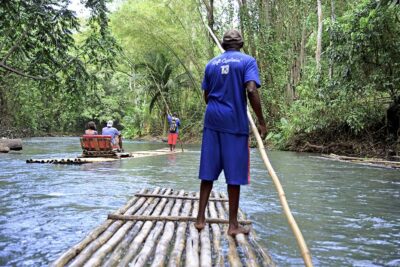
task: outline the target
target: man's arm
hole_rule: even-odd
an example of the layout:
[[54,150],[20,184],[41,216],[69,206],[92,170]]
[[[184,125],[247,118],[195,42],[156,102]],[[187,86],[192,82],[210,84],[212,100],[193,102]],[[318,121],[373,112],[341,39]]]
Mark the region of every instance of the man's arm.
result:
[[265,121],[263,117],[261,103],[259,94],[254,81],[250,81],[246,83],[247,98],[248,97],[250,104],[257,117],[257,127],[262,139],[265,139],[267,132]]
[[206,104],[208,104],[208,91],[205,90],[204,93],[204,99]]

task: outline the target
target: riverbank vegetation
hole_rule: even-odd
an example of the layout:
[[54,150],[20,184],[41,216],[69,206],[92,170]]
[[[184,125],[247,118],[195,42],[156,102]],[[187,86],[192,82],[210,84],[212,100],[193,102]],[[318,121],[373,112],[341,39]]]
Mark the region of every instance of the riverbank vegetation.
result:
[[286,0],[218,1],[173,0],[119,1],[113,13],[107,10],[108,0],[84,1],[91,15],[87,17],[79,17],[69,9],[68,1],[44,1],[40,4],[34,1],[11,0],[1,4],[0,51],[0,119],[2,136],[11,131],[34,135],[50,132],[81,132],[87,121],[94,120],[100,128],[109,118],[115,120],[126,138],[148,135],[162,135],[166,130],[166,114],[169,108],[179,114],[183,123],[181,135],[184,140],[200,139],[204,107],[200,86],[205,63],[219,53],[204,25],[209,25],[220,38],[228,28],[235,27],[242,31],[245,41],[244,52],[257,58],[263,86],[261,93],[269,130],[268,142],[278,148],[304,151],[331,152],[367,156],[371,155],[387,157],[399,151],[400,97],[400,4],[393,0]]

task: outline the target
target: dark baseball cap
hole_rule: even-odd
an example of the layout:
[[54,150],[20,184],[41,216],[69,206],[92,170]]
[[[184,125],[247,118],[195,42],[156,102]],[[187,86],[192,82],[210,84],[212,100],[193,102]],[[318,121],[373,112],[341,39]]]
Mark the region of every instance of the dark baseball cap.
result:
[[225,49],[226,49],[233,46],[241,48],[243,45],[243,39],[241,34],[238,30],[234,29],[230,29],[224,34],[222,43],[222,47]]

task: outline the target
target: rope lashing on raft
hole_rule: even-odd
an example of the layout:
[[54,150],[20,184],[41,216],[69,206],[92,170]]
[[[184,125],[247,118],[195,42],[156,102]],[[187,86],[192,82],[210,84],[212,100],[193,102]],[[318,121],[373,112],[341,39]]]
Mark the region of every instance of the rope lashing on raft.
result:
[[[247,114],[251,127],[253,133],[256,138],[258,146],[261,156],[268,171],[274,183],[276,189],[278,193],[283,210],[290,226],[294,234],[301,252],[302,257],[306,266],[313,266],[310,252],[299,228],[291,212],[287,201],[285,195],[285,193],[279,179],[270,162],[267,155],[263,142],[250,112],[248,107],[247,109]],[[210,34],[221,52],[225,52],[218,40],[209,26],[205,24]]]

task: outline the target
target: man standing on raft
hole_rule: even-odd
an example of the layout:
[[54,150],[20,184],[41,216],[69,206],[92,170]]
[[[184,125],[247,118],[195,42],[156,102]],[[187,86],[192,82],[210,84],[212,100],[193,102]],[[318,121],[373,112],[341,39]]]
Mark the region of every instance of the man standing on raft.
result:
[[168,142],[170,149],[171,152],[176,150],[175,149],[178,137],[179,128],[180,124],[180,121],[176,112],[174,112],[172,116],[169,114],[167,114],[167,118],[169,126]]
[[205,114],[201,154],[199,177],[201,179],[199,209],[195,226],[200,232],[205,226],[205,210],[213,184],[223,169],[228,184],[229,208],[229,223],[228,234],[234,236],[241,233],[248,234],[250,230],[238,225],[237,215],[239,206],[240,185],[245,185],[249,183],[249,148],[248,144],[249,130],[249,123],[247,115],[247,107],[246,94],[257,117],[259,133],[264,140],[266,134],[266,127],[262,112],[259,94],[257,89],[260,85],[259,75],[256,60],[252,57],[240,52],[243,45],[243,38],[238,30],[229,30],[224,34],[222,46],[226,51],[208,62],[202,84],[204,92],[204,98],[207,105]]

